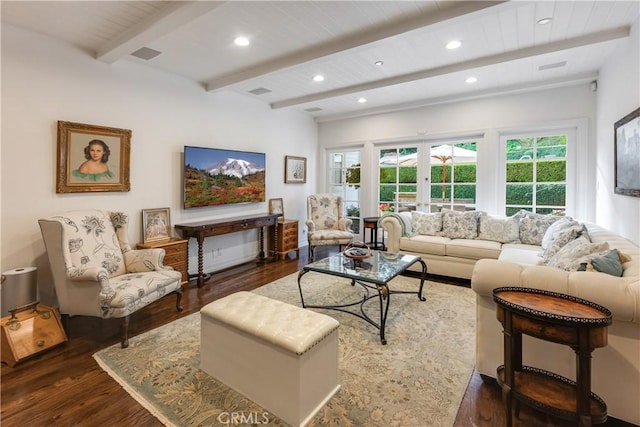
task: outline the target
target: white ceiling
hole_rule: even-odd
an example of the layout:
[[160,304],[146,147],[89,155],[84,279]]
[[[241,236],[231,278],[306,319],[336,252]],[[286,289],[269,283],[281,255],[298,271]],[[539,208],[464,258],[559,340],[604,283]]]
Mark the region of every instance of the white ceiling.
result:
[[[0,4],[2,21],[59,39],[76,46],[102,62],[133,61],[195,80],[207,91],[229,90],[269,103],[273,109],[320,110],[306,113],[322,121],[415,106],[592,81],[616,45],[629,36],[630,26],[640,13],[640,1],[448,1],[437,0],[411,1],[179,1],[4,1]],[[130,54],[145,46],[163,53],[149,60],[143,60]],[[252,43],[244,49],[233,44],[237,35],[246,35]],[[462,46],[456,50],[447,50],[444,44],[453,39],[461,40]],[[272,91],[258,96],[248,92],[259,87]],[[319,72],[325,76],[325,82],[315,83],[311,78]],[[542,17],[554,18],[547,26],[535,24]],[[541,66],[566,62],[564,66],[540,70]],[[479,79],[473,84],[464,83],[470,75]],[[373,65],[376,60],[385,61],[383,66]],[[356,102],[361,96],[368,100],[363,104]]]

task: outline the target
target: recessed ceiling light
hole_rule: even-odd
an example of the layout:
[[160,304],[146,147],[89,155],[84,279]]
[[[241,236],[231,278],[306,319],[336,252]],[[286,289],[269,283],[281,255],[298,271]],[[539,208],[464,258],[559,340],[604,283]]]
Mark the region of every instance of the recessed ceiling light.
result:
[[460,47],[461,46],[461,42],[458,40],[452,40],[446,44],[446,48],[451,50],[452,49],[456,49]]
[[367,101],[367,99],[363,97],[360,98],[356,101],[359,103],[366,103]]
[[477,82],[477,78],[472,76],[473,77],[468,77],[465,81],[465,82],[470,84],[473,83]]
[[539,25],[545,25],[551,22],[552,20],[552,18],[550,17],[546,17],[538,20],[537,23]]
[[250,42],[248,38],[243,36],[239,36],[241,37],[237,37],[234,41],[235,44],[239,46],[247,46],[251,43]]
[[374,63],[377,66],[381,66],[385,63],[383,61],[379,60]]
[[317,82],[321,82],[325,80],[324,76],[320,74],[316,74],[318,75],[313,76],[313,81]]

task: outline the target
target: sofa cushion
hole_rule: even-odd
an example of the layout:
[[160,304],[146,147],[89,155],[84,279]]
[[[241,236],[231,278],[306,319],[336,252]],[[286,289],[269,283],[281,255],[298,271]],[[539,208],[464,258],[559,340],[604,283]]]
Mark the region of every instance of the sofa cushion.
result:
[[428,213],[417,211],[411,211],[411,220],[412,230],[418,234],[435,236],[439,232],[442,230],[442,212]]
[[498,242],[485,240],[453,239],[446,244],[446,255],[455,257],[473,259],[482,259],[486,258],[493,259],[497,259],[500,255],[502,245]]
[[534,245],[506,243],[502,245],[502,249],[498,259],[501,260],[517,263],[524,265],[537,265],[540,261],[541,250],[540,246]]
[[608,242],[596,243],[592,243],[585,237],[580,237],[567,244],[562,248],[549,260],[545,262],[541,261],[541,264],[569,271],[576,271],[580,268],[580,264],[586,262],[585,257],[591,254],[604,251],[610,248]]
[[519,236],[522,243],[536,245],[541,245],[545,233],[549,226],[563,217],[561,217],[550,215],[544,215],[526,212],[520,222]]
[[417,253],[425,253],[437,255],[446,255],[446,245],[450,240],[449,238],[438,236],[417,235],[411,238],[407,237],[402,237],[400,240],[400,251],[407,251]]
[[474,239],[477,237],[478,229],[478,218],[481,213],[477,211],[461,212],[449,210],[443,210],[442,215],[443,228],[440,234],[445,237],[463,239]]
[[479,220],[478,234],[478,238],[484,240],[489,240],[504,243],[519,243],[519,217],[514,216],[506,218],[500,218],[491,216],[484,212],[481,212]]

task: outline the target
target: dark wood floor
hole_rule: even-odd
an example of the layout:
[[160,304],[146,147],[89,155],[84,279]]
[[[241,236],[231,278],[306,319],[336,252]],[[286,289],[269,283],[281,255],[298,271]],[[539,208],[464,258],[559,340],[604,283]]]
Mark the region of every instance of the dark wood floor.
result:
[[[1,370],[1,404],[0,421],[3,426],[161,426],[157,419],[142,407],[99,367],[92,357],[96,351],[119,342],[119,321],[78,316],[70,319],[68,326],[69,342],[11,368],[3,364]],[[262,265],[250,263],[216,274],[201,289],[192,285],[184,292],[182,313],[175,312],[175,298],[170,296],[149,306],[132,316],[130,331],[131,336],[147,331],[197,311],[205,304],[239,290],[251,290],[297,271],[307,262],[306,251],[302,250],[300,259],[291,259]],[[456,427],[479,426],[505,426],[505,416],[498,385],[484,383],[476,372],[470,382],[455,422]],[[513,425],[530,427],[569,426],[573,424],[553,419],[522,406],[520,420]],[[604,426],[631,426],[611,418]],[[318,259],[328,253],[321,248],[315,253]],[[464,286],[468,284],[447,280],[451,286]]]

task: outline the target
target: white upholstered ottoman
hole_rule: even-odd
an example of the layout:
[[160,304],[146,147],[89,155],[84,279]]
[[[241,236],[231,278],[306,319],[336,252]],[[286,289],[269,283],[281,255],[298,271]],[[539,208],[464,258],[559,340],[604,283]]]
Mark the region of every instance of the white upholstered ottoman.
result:
[[239,392],[289,424],[296,426],[306,425],[339,389],[338,378],[338,322],[331,317],[249,292],[238,292],[206,305],[201,310],[201,369],[205,372]]

